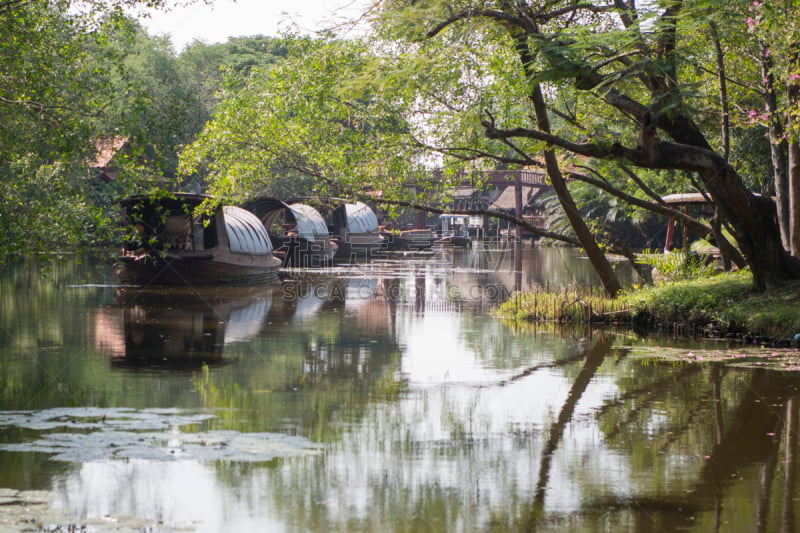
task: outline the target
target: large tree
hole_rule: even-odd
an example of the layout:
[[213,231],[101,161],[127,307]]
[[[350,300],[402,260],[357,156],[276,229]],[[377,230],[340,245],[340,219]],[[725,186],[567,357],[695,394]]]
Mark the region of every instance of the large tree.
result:
[[304,194],[348,195],[374,187],[394,198],[402,195],[404,188],[410,186],[408,175],[410,153],[406,139],[410,127],[404,118],[408,94],[401,78],[383,79],[382,87],[375,85],[370,68],[378,59],[365,41],[350,40],[297,38],[287,41],[289,52],[286,60],[273,66],[255,68],[245,77],[233,76],[228,79],[213,119],[194,143],[181,156],[183,172],[200,173],[208,179],[211,191],[221,196],[243,199],[264,192],[280,196]]
[[759,58],[762,72],[763,113],[754,113],[754,117],[764,121],[768,125],[772,158],[774,162],[776,199],[785,244],[795,256],[800,257],[800,120],[800,29],[800,18],[797,14],[797,2],[790,0],[778,0],[767,2],[755,0],[747,4],[747,17],[748,35],[758,39],[760,50]]
[[91,50],[96,49],[98,33],[80,31],[85,25],[68,11],[68,6],[53,5],[49,2],[7,2],[0,2],[0,137],[0,253],[2,257],[44,248],[54,243],[72,247],[77,241],[80,228],[92,219],[93,213],[86,207],[80,185],[68,176],[79,174],[83,158],[90,157],[93,118],[103,109],[104,83],[102,75],[98,77],[91,66],[99,64]]
[[[773,204],[766,195],[753,195],[751,186],[766,193],[752,173],[764,173],[753,162],[763,161],[746,120],[731,120],[732,110],[750,109],[761,93],[752,89],[761,79],[758,62],[731,65],[730,53],[758,43],[728,37],[747,27],[746,21],[725,3],[651,2],[641,9],[633,1],[583,2],[483,0],[433,1],[390,0],[377,3],[373,12],[376,31],[370,41],[318,40],[295,49],[282,67],[250,76],[245,87],[229,92],[208,129],[184,155],[187,170],[207,172],[217,190],[245,194],[269,184],[284,185],[286,176],[313,176],[313,187],[348,193],[380,189],[385,200],[415,205],[441,201],[461,169],[538,166],[546,169],[571,217],[581,245],[590,252],[610,294],[619,290],[596,242],[575,210],[562,175],[578,178],[642,208],[670,216],[681,216],[660,202],[661,195],[693,187],[706,193],[717,209],[718,222],[705,226],[687,219],[697,231],[711,236],[729,256],[738,252],[726,245],[719,227],[729,226],[760,290],[800,276],[800,265],[783,247]],[[434,164],[446,166],[444,174],[426,172]],[[738,52],[739,62],[751,60]]]
[[91,243],[98,228],[109,221],[104,211],[107,197],[87,170],[96,155],[98,137],[125,136],[134,140],[134,146],[147,147],[152,176],[161,175],[174,165],[176,147],[202,126],[191,106],[192,97],[183,84],[168,43],[147,37],[128,15],[136,7],[164,7],[166,0],[86,0],[20,1],[0,1],[0,135],[0,261],[9,256],[56,249],[74,249],[79,243]]
[[218,96],[226,80],[246,79],[253,68],[267,69],[285,59],[287,54],[286,38],[257,35],[255,36],[230,38],[227,42],[210,44],[200,41],[194,41],[185,47],[177,58],[182,68],[182,73],[191,87],[193,95],[203,103],[203,107],[210,112],[214,109],[219,100]]
[[[785,280],[800,277],[800,264],[783,247],[772,200],[751,193],[734,164],[709,142],[709,132],[692,87],[685,82],[697,67],[694,56],[705,51],[683,48],[687,40],[715,10],[714,2],[652,1],[639,8],[634,1],[581,2],[480,0],[438,2],[384,1],[382,20],[405,31],[407,38],[421,42],[432,39],[453,41],[475,33],[494,36],[492,44],[514,51],[517,67],[528,81],[527,96],[536,100],[538,92],[551,115],[565,110],[555,108],[560,92],[567,90],[613,125],[613,136],[607,127],[596,132],[582,124],[572,124],[555,132],[543,127],[540,121],[502,114],[488,108],[483,121],[486,136],[511,147],[530,140],[546,143],[545,154],[554,148],[587,158],[616,161],[642,169],[662,169],[679,171],[693,177],[714,203],[721,217],[732,227],[735,239],[753,272],[757,289],[779,286]],[[529,164],[536,156],[526,150],[518,150],[517,164]],[[727,26],[725,31],[746,31],[746,20],[740,19],[739,27]]]

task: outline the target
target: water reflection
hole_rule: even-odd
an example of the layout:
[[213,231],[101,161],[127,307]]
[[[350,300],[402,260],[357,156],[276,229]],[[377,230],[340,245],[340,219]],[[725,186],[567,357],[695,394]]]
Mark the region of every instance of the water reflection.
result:
[[[236,343],[247,342],[259,335],[267,321],[272,304],[274,288],[267,287],[196,287],[120,288],[115,291],[115,307],[97,315],[96,328],[97,344],[111,352],[115,364],[129,367],[158,365],[186,367],[227,362],[223,356],[224,348]],[[121,326],[111,313],[122,314]]]
[[[53,489],[61,506],[83,517],[128,514],[195,531],[249,530],[292,531],[790,531],[796,526],[798,507],[796,452],[800,404],[800,381],[795,374],[698,364],[663,364],[631,356],[636,344],[695,347],[699,342],[647,338],[625,331],[510,326],[485,314],[492,304],[515,290],[541,285],[585,282],[581,257],[512,249],[444,250],[424,256],[390,256],[366,264],[344,265],[321,271],[285,270],[282,284],[268,291],[154,294],[75,285],[71,271],[47,290],[1,277],[0,413],[15,412],[0,418],[0,487]],[[2,445],[38,442],[51,446],[109,428],[109,420],[92,420],[72,429],[70,420],[42,430],[25,422],[50,407],[171,408],[204,415],[202,428],[170,426],[158,438],[191,447],[194,454],[165,461],[139,455],[116,458],[121,447],[114,441],[99,458],[83,461],[63,452],[61,464],[40,453],[3,450]],[[279,453],[262,460],[205,460],[210,433],[226,439],[229,431],[242,436],[279,434],[321,446],[302,456]],[[137,448],[138,429],[126,426],[124,443]],[[159,372],[144,372],[130,360],[159,367]]]

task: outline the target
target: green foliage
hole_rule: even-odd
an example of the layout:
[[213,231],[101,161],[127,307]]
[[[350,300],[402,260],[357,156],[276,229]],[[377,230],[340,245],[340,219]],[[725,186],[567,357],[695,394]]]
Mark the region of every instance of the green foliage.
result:
[[61,163],[47,164],[38,164],[33,157],[18,160],[9,166],[0,180],[0,248],[5,256],[21,255],[32,249],[62,252],[73,251],[77,245],[87,242],[88,232],[92,231],[92,221],[99,211],[87,202],[80,189],[67,178],[70,170]]
[[573,287],[565,287],[558,291],[535,291],[527,293],[515,293],[498,307],[495,314],[500,317],[520,321],[532,321],[576,323],[587,323],[599,320],[603,315],[616,313],[625,310],[629,304],[621,300],[608,298],[601,293],[578,289]]
[[[632,249],[645,249],[653,246],[655,236],[663,230],[663,219],[646,212],[638,211],[620,199],[581,182],[572,182],[568,187],[583,217],[592,229],[599,243],[616,245],[621,244]],[[573,234],[568,220],[556,195],[551,190],[542,194],[540,201],[547,218],[549,229],[565,235]]]
[[[227,82],[229,91],[236,86],[225,78],[230,73],[229,80],[246,80],[251,68],[257,65],[272,65],[286,55],[283,40],[258,37],[233,39],[224,44],[206,45],[195,41],[178,57],[174,56],[171,43],[163,38],[149,37],[138,24],[130,23],[126,30],[115,34],[120,59],[117,65],[120,75],[114,79],[113,104],[104,117],[107,134],[124,135],[132,139],[132,144],[137,152],[127,161],[130,176],[139,176],[139,190],[152,185],[152,180],[174,180],[179,150],[194,140],[211,116],[217,103],[217,95]],[[201,189],[201,184],[175,182],[169,188],[180,189]]]
[[[747,24],[748,32],[765,42],[769,48],[769,55],[772,67],[770,74],[775,76],[776,86],[781,86],[796,90],[800,80],[800,63],[797,52],[798,37],[800,33],[800,19],[797,15],[798,11],[796,0],[772,0],[768,1],[755,1],[748,3]],[[784,102],[784,112],[787,119],[787,130],[792,139],[796,140],[800,134],[800,102],[797,97],[787,96]]]
[[[149,37],[138,23],[125,14],[128,8],[162,6],[161,0],[24,2],[0,7],[0,69],[0,187],[0,262],[11,256],[40,251],[61,250],[107,243],[115,238],[116,197],[132,192],[157,189],[201,188],[199,184],[173,181],[179,148],[191,141],[209,119],[226,68],[245,74],[255,64],[272,64],[286,54],[279,39],[245,38],[207,48],[220,54],[202,54],[204,45],[196,42],[183,59],[177,58],[168,39]],[[111,161],[115,177],[109,182],[98,180],[92,167],[99,139],[127,138],[126,150],[116,153]]]
[[640,312],[645,312],[659,319],[669,322],[698,323],[714,323],[729,326],[733,323],[732,307],[754,293],[752,289],[752,275],[747,271],[737,271],[699,279],[668,282],[651,288],[633,291],[621,296],[622,300]]
[[772,164],[770,157],[769,139],[766,134],[766,128],[761,125],[735,128],[732,132],[732,143],[731,158],[735,161],[745,182],[750,189],[761,194],[771,194],[774,189],[774,180]]
[[640,261],[651,266],[659,272],[654,276],[666,282],[670,282],[708,277],[714,274],[715,268],[713,258],[707,255],[694,252],[679,252],[674,251],[667,253],[644,253],[637,256]]
[[197,78],[221,80],[224,73],[229,71],[235,74],[247,76],[254,69],[264,70],[283,61],[288,56],[288,43],[292,38],[277,38],[257,35],[248,37],[233,37],[223,43],[208,44],[196,41],[188,45],[181,53],[179,58],[182,63],[200,68]]
[[647,314],[662,322],[706,325],[711,324],[716,328],[731,333],[746,333],[754,336],[780,340],[791,340],[794,334],[800,331],[800,291],[797,282],[788,284],[778,290],[764,293],[754,293],[750,271],[736,271],[699,279],[673,282],[642,290],[631,291],[622,296],[621,300],[638,312]]
[[233,74],[232,79],[246,79],[252,70],[257,69],[265,70],[285,59],[288,53],[286,39],[260,36],[230,38],[226,43],[207,44],[199,41],[195,41],[186,46],[177,58],[179,68],[187,86],[194,97],[198,99],[209,118],[219,100],[219,92],[226,82],[226,76]]
[[[162,6],[162,1],[29,2],[0,12],[0,63],[4,75],[0,90],[0,178],[9,193],[4,210],[21,203],[51,209],[63,202],[66,213],[87,213],[92,231],[104,227],[102,211],[115,195],[157,187],[203,189],[240,199],[263,191],[282,196],[320,193],[354,195],[373,189],[396,201],[435,203],[454,185],[456,170],[540,167],[544,141],[524,133],[536,129],[530,90],[539,83],[549,106],[552,132],[570,143],[593,143],[603,155],[616,146],[636,147],[641,126],[632,113],[611,104],[621,98],[661,115],[693,120],[711,147],[721,144],[720,121],[722,114],[713,35],[717,35],[726,61],[733,125],[731,161],[752,187],[765,192],[771,169],[763,141],[763,124],[748,117],[762,102],[760,67],[756,61],[759,37],[771,43],[778,34],[778,15],[787,16],[786,3],[754,6],[750,1],[684,3],[677,19],[662,19],[664,5],[648,4],[634,12],[605,10],[599,3],[484,3],[488,10],[472,10],[474,1],[380,2],[371,13],[375,31],[363,39],[246,37],[215,45],[193,42],[177,58],[168,40],[150,37],[124,14],[123,6]],[[582,211],[601,240],[647,246],[647,216],[592,188],[572,187]],[[118,134],[131,139],[131,151],[115,162],[121,175],[114,184],[93,184],[85,167],[97,138]],[[570,161],[621,191],[642,196],[640,187],[615,159]],[[693,184],[690,176],[679,169],[638,170],[637,178],[658,194],[683,191]],[[12,230],[10,211],[1,211],[4,249],[24,253],[30,243],[17,240],[39,222],[35,217]],[[53,188],[53,201],[42,204],[33,196],[57,162],[63,187]],[[516,24],[524,9],[546,9],[554,15],[538,17],[536,31]],[[775,45],[784,79],[792,79],[786,46]],[[488,124],[520,133],[502,140],[485,136]],[[757,17],[758,32],[747,33],[746,17]],[[665,41],[676,22],[674,49]],[[432,167],[447,169],[432,180]],[[794,32],[795,16],[785,26]],[[181,176],[176,175],[179,151]]]
[[129,139],[135,153],[131,163],[139,163],[140,170],[146,167],[151,175],[173,178],[176,165],[178,147],[189,142],[201,129],[209,115],[188,81],[184,70],[174,56],[169,40],[148,37],[138,24],[131,23],[113,34],[111,45],[116,48],[117,60],[112,71],[116,73],[112,78],[108,105],[96,126],[103,136],[121,135]]
[[[208,179],[215,194],[230,197],[246,197],[262,190],[277,195],[285,195],[327,191],[336,194],[351,194],[375,183],[382,190],[401,194],[405,184],[400,177],[408,173],[404,143],[409,127],[398,110],[403,94],[396,81],[384,80],[381,87],[367,82],[370,75],[382,66],[365,42],[298,39],[291,43],[286,61],[266,69],[254,69],[247,78],[235,77],[230,79],[213,119],[197,140],[182,153],[181,160],[184,174],[199,173]],[[383,99],[384,91],[392,95],[394,100]]]
[[102,86],[102,81],[94,79],[95,69],[87,64],[92,60],[88,50],[96,44],[94,37],[82,34],[67,14],[48,7],[45,3],[33,2],[16,9],[0,11],[0,62],[3,74],[0,90],[0,164],[9,164],[20,153],[37,153],[44,159],[51,159],[80,149],[90,132],[86,118],[97,114],[102,101],[94,96]]
[[705,327],[710,326],[713,331],[731,334],[747,334],[757,337],[787,341],[800,331],[800,286],[795,282],[773,292],[758,293],[753,290],[752,274],[748,271],[736,271],[690,280],[673,281],[646,288],[633,287],[614,300],[600,294],[569,289],[552,292],[544,291],[514,294],[496,310],[495,314],[514,323],[545,322],[584,323],[591,321],[624,321],[633,319],[635,315],[648,317],[658,323]]
[[[660,130],[653,132],[653,140],[674,141],[699,148],[722,147],[724,138],[730,141],[733,149],[723,155],[745,174],[743,182],[762,191],[769,176],[761,144],[749,142],[763,126],[746,120],[751,110],[763,106],[762,77],[758,60],[760,42],[745,30],[748,10],[763,4],[746,1],[727,2],[713,1],[697,3],[648,3],[635,7],[629,3],[619,3],[613,11],[601,2],[498,2],[385,2],[380,27],[383,34],[415,44],[408,54],[422,53],[428,61],[437,57],[427,50],[453,50],[450,63],[441,65],[454,79],[474,69],[487,75],[485,85],[471,85],[471,97],[447,108],[464,119],[444,122],[460,137],[435,136],[442,151],[450,157],[520,165],[540,165],[540,145],[530,141],[534,137],[545,137],[526,105],[534,87],[542,90],[557,137],[551,144],[558,148],[617,164],[625,162],[651,169],[638,175],[645,186],[657,194],[685,191],[698,180],[693,163],[683,164],[676,157],[655,162],[631,154],[641,154],[643,116],[646,110],[656,118]],[[608,185],[630,194],[641,184],[590,159],[580,164],[597,169]],[[485,57],[506,57],[503,68],[493,71],[484,67],[492,61],[464,61],[461,42],[480,43]],[[493,140],[478,140],[467,126],[467,117],[480,117]],[[594,217],[593,229],[608,240],[610,228],[606,217]],[[736,135],[720,127],[723,116],[731,116]],[[725,188],[724,194],[741,195],[738,182]],[[720,70],[725,66],[726,94],[721,94]],[[743,244],[753,242],[755,235],[736,235]],[[699,174],[708,183],[714,179],[709,173]],[[757,233],[765,228],[747,228],[745,232]],[[434,80],[446,83],[445,77],[437,74]]]
[[73,250],[79,244],[91,244],[92,239],[89,235],[96,226],[97,208],[89,201],[83,188],[86,184],[85,158],[90,156],[94,134],[93,121],[102,113],[109,83],[103,66],[114,54],[101,49],[106,30],[115,21],[97,16],[95,31],[84,31],[88,23],[82,16],[67,11],[68,4],[32,2],[0,11],[0,69],[4,73],[0,85],[0,250],[0,260],[32,251]]

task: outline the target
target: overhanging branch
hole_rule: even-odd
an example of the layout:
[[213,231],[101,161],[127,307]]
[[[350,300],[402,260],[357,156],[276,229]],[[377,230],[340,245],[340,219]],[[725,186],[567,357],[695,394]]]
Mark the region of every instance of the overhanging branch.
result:
[[516,217],[505,212],[485,209],[462,209],[455,211],[448,210],[406,201],[398,200],[375,198],[370,197],[362,193],[358,193],[353,196],[375,203],[410,208],[434,214],[446,214],[450,213],[455,214],[475,216],[487,216],[505,220],[513,223],[541,237],[548,238],[576,246],[580,247],[580,243],[574,238],[557,233],[538,228],[522,219]]

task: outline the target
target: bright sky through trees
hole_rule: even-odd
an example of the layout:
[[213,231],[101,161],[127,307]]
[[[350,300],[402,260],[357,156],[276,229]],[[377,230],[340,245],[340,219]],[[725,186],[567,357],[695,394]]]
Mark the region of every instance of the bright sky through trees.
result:
[[195,39],[209,43],[224,42],[230,37],[261,35],[276,36],[286,30],[295,30],[303,34],[331,28],[360,15],[367,0],[282,0],[276,1],[254,0],[215,0],[211,6],[200,1],[188,7],[174,9],[168,12],[153,11],[150,17],[141,21],[152,35],[168,34],[178,52]]

